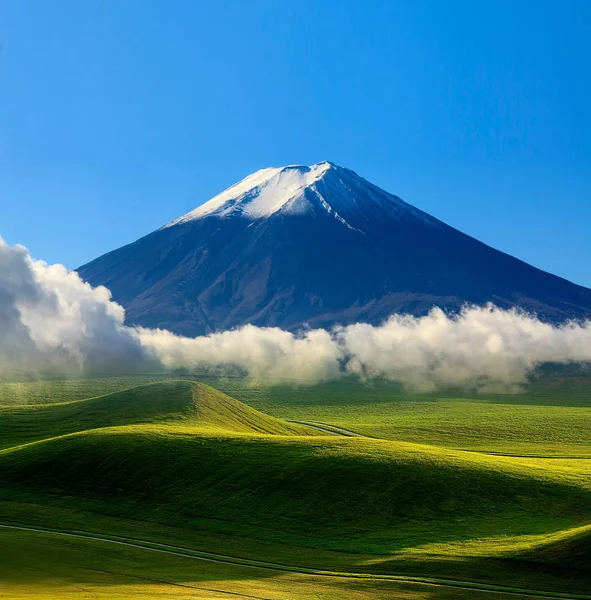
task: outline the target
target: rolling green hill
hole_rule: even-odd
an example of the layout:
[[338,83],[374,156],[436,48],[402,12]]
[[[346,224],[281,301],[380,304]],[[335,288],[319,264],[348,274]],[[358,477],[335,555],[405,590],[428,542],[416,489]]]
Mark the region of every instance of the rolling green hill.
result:
[[[378,438],[379,427],[370,431],[376,438],[330,435],[262,413],[200,382],[163,381],[88,399],[61,403],[0,406],[0,523],[28,525],[56,531],[79,531],[170,544],[233,557],[278,563],[300,569],[319,569],[355,574],[435,578],[509,587],[583,594],[591,588],[591,573],[583,568],[589,549],[588,527],[591,522],[591,463],[585,459],[516,457],[453,449],[450,444],[460,408],[441,424],[441,432],[423,404],[424,419],[406,420],[406,431],[419,430],[430,444]],[[382,418],[402,418],[409,405],[382,402],[371,405],[365,421],[377,418],[376,405],[383,404]],[[536,427],[535,414],[520,413],[520,428]],[[346,402],[341,403],[341,422],[364,427],[361,419],[349,420]],[[500,417],[491,429],[495,435],[510,428]],[[495,411],[495,404],[481,404],[489,411]],[[67,543],[53,538],[54,546]],[[363,415],[358,403],[355,415]]]
[[0,406],[0,448],[5,448],[29,442],[92,429],[135,424],[174,423],[210,429],[224,429],[237,432],[288,435],[310,435],[309,429],[282,421],[259,412],[202,383],[183,381],[173,381],[145,385],[91,399],[51,404]]
[[[458,449],[513,455],[591,457],[591,378],[587,377],[536,380],[520,393],[511,395],[463,395],[423,396],[405,392],[396,384],[380,381],[364,384],[355,379],[311,386],[276,385],[262,384],[238,378],[210,378],[204,380],[217,389],[263,412],[283,419],[328,423],[380,438],[428,444]],[[24,404],[48,404],[106,395],[118,391],[127,391],[141,384],[171,381],[171,375],[154,375],[70,380],[38,381],[14,383],[0,382],[0,405],[17,409]],[[0,415],[7,415],[8,411],[0,409]],[[82,413],[86,412],[87,405],[82,405]],[[73,427],[78,428],[76,416]]]
[[591,525],[589,525],[558,533],[556,536],[551,536],[532,549],[529,549],[523,553],[523,558],[527,560],[546,563],[552,565],[561,565],[566,567],[588,571],[591,571]]

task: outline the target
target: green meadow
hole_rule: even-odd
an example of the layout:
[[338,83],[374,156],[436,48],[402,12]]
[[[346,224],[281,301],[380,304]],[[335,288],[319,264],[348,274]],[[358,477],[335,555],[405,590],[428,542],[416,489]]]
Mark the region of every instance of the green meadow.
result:
[[155,374],[146,376],[0,383],[0,526],[0,594],[1,598],[394,598],[427,599],[509,597],[591,598],[591,387],[586,377],[536,382],[514,396],[451,393],[438,396],[413,395],[386,381],[366,385],[354,380],[313,386],[258,385],[240,378],[173,378]]

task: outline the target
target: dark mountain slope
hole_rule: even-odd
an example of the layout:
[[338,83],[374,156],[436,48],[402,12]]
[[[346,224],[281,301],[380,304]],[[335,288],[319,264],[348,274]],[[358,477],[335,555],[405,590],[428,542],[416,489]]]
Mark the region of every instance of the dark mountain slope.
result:
[[93,285],[106,285],[126,309],[129,323],[165,328],[186,335],[196,335],[250,323],[294,329],[306,324],[325,327],[359,321],[378,323],[396,311],[422,315],[436,305],[456,312],[464,303],[493,303],[504,308],[516,306],[535,312],[544,319],[554,322],[591,317],[591,291],[542,271],[482,243],[442,223],[367,182],[353,172],[325,162],[310,167],[288,167],[257,172],[189,214],[131,244],[107,254],[78,269],[81,276]]

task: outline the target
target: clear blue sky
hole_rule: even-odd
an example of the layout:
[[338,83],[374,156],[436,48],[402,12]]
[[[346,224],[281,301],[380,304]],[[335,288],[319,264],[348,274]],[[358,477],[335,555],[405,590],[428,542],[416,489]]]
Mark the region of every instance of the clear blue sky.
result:
[[493,246],[584,285],[591,286],[591,1],[438,1],[278,0],[196,1],[0,0],[0,233],[8,242],[26,244],[36,257],[74,267],[141,236],[189,210],[251,172],[262,167],[329,160],[348,167],[431,214]]

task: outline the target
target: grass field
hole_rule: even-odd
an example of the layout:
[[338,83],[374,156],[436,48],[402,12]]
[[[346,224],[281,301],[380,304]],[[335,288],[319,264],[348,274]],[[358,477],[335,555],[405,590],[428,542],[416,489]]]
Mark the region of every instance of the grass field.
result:
[[[177,556],[117,545],[80,539],[64,539],[58,535],[6,530],[0,532],[0,597],[9,597],[15,600],[79,598],[114,600],[153,598],[164,600],[236,598],[250,598],[274,600],[297,598],[316,600],[339,600],[346,597],[356,600],[397,598],[403,600],[463,600],[488,598],[492,594],[472,589],[463,589],[457,586],[436,586],[414,582],[391,581],[375,579],[370,580],[267,570],[193,560],[189,557]],[[528,596],[501,593],[493,595],[501,600],[528,598]]]
[[[232,557],[233,564],[218,564],[137,547],[114,546],[105,540],[68,538],[46,532],[0,529],[0,598],[110,597],[229,597],[234,594],[265,598],[387,598],[477,598],[489,592],[383,579],[394,576],[519,589],[576,597],[591,593],[591,399],[586,402],[583,382],[576,380],[570,400],[568,382],[545,389],[539,385],[516,397],[428,398],[409,395],[390,384],[365,385],[349,382],[311,387],[257,386],[239,379],[203,379],[216,387],[156,376],[0,384],[0,523],[155,543]],[[324,423],[352,430],[368,437],[330,435],[286,420]],[[235,563],[244,559],[282,564],[292,570],[281,572]],[[562,405],[554,394],[566,394]]]

